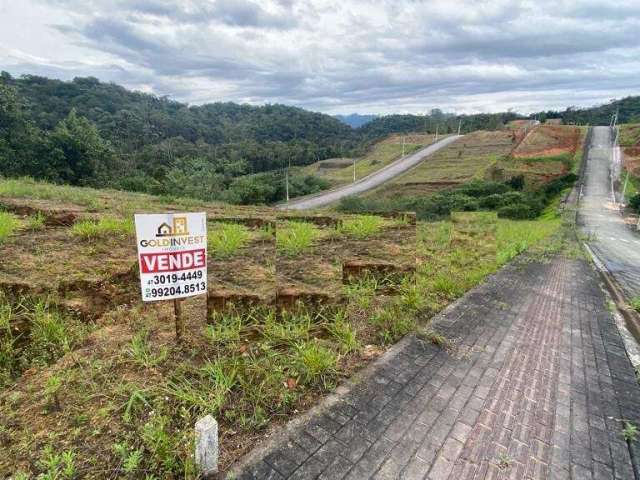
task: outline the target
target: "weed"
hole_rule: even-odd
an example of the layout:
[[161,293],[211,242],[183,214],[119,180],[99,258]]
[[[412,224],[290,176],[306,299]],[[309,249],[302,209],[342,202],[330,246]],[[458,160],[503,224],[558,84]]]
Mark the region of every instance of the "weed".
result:
[[221,359],[223,358],[213,361],[209,361],[201,368],[201,372],[212,382],[222,390],[226,395],[236,385],[239,368],[239,365],[235,358],[227,359]]
[[289,256],[295,256],[311,246],[316,239],[320,237],[320,231],[315,225],[305,222],[287,221],[282,227],[277,229],[276,234],[276,242],[277,250],[282,253]]
[[124,391],[128,392],[128,398],[123,406],[124,410],[122,418],[125,423],[131,423],[134,417],[145,407],[151,406],[146,391],[135,386],[128,384],[124,386]]
[[508,469],[511,465],[513,461],[509,455],[507,453],[501,452],[498,456],[498,468],[502,470]]
[[135,334],[129,345],[128,352],[131,357],[136,364],[145,368],[155,367],[165,361],[168,355],[168,349],[166,346],[162,346],[157,353],[153,353],[149,344],[149,330],[144,329]]
[[217,384],[213,382],[211,378],[206,378],[202,379],[197,376],[190,378],[184,375],[176,375],[174,379],[168,381],[166,387],[166,393],[175,400],[187,411],[194,414],[208,414],[217,415],[219,411],[226,399],[227,390],[226,385]]
[[69,330],[64,318],[60,312],[50,309],[48,303],[42,301],[38,301],[30,315],[31,330],[30,335],[30,348],[33,352],[35,359],[47,364],[53,361],[69,351],[73,342],[72,334]]
[[425,330],[418,333],[416,336],[421,339],[432,343],[437,346],[445,348],[449,346],[452,343],[445,336],[439,333],[434,330]]
[[150,454],[154,463],[159,464],[166,472],[173,472],[178,470],[180,463],[177,457],[177,439],[173,436],[169,430],[169,418],[164,415],[154,415],[142,428],[141,436],[146,449]]
[[623,435],[626,441],[630,443],[636,441],[638,436],[638,427],[635,425],[625,420],[624,424]]
[[28,217],[25,221],[24,226],[27,230],[32,231],[36,231],[41,230],[45,227],[45,223],[46,217],[40,212],[38,212],[34,215]]
[[637,312],[639,312],[640,314],[640,297],[634,297],[630,302],[630,307]]
[[48,378],[43,392],[46,400],[51,405],[57,410],[61,410],[61,406],[60,402],[59,393],[62,386],[62,378],[57,375],[53,375]]
[[378,282],[376,278],[370,275],[368,275],[354,282],[344,285],[343,289],[350,304],[356,304],[360,309],[364,310],[368,309],[373,299],[378,288]]
[[342,353],[346,354],[357,351],[362,347],[357,337],[357,331],[348,321],[345,316],[345,313],[341,311],[336,314],[332,323],[327,328],[330,334],[335,338],[339,345]]
[[210,254],[218,258],[225,258],[233,255],[249,241],[250,235],[248,229],[243,225],[232,223],[217,223],[215,228],[210,230],[208,234],[208,247]]
[[415,329],[416,324],[416,320],[413,315],[409,315],[399,309],[397,305],[392,305],[388,307],[379,309],[372,314],[369,318],[369,322],[376,328],[378,335],[382,344],[389,344],[393,343],[403,336]]
[[5,212],[0,211],[0,245],[16,230],[19,225],[19,221],[15,215]]
[[340,231],[357,239],[364,239],[380,232],[385,221],[380,217],[372,215],[359,215],[358,217],[345,219],[340,227]]
[[329,349],[321,345],[316,341],[311,341],[297,344],[294,353],[293,364],[301,382],[310,385],[320,385],[326,388],[330,384],[332,377],[336,374],[337,358],[335,354]]
[[43,472],[37,478],[41,480],[63,480],[72,479],[76,473],[75,460],[75,455],[73,451],[69,450],[56,454],[51,446],[48,446],[44,449],[42,458],[37,462],[39,467]]
[[19,371],[20,364],[19,353],[16,348],[16,343],[18,339],[14,334],[11,324],[11,320],[13,316],[13,309],[11,304],[3,300],[2,296],[0,296],[0,388],[8,384]]
[[71,234],[76,237],[86,240],[90,240],[100,238],[106,238],[112,236],[128,237],[134,234],[134,226],[133,219],[129,218],[123,220],[110,217],[102,217],[97,222],[90,220],[83,220],[76,223],[71,227]]
[[310,313],[306,312],[294,312],[284,311],[279,319],[274,315],[268,316],[265,320],[263,330],[263,337],[271,346],[288,345],[292,345],[309,339],[312,326],[312,318]]
[[140,465],[143,458],[143,449],[133,449],[125,442],[121,443],[115,443],[113,447],[114,451],[120,458],[122,472],[129,475],[136,473]]
[[222,345],[238,342],[240,339],[241,332],[243,327],[243,320],[242,316],[234,312],[226,312],[222,313],[216,312],[214,315],[213,324],[206,327],[205,333],[212,343]]

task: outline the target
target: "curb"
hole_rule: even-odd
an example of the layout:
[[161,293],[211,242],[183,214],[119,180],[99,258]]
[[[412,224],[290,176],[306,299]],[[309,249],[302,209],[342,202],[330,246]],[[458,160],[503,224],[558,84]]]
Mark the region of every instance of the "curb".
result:
[[628,306],[621,290],[617,283],[606,267],[595,254],[588,244],[583,243],[584,248],[586,249],[596,266],[596,268],[614,302],[617,309],[624,319],[627,328],[633,336],[636,342],[640,344],[640,314]]

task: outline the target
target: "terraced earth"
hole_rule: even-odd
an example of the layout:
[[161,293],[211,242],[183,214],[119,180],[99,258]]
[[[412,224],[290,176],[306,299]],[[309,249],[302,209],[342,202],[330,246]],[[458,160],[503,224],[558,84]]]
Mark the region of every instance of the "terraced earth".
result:
[[[560,218],[531,222],[498,221],[492,213],[470,214],[450,222],[413,224],[412,216],[341,215],[314,212],[303,217],[278,216],[266,207],[241,207],[35,183],[29,180],[0,180],[0,201],[2,205],[0,245],[0,443],[0,475],[69,475],[84,478],[196,478],[193,456],[194,422],[204,414],[214,414],[220,423],[221,467],[226,468],[281,424],[304,410],[399,339],[510,259],[558,230]],[[183,301],[184,333],[177,343],[171,303],[142,304],[140,300],[131,214],[135,212],[207,211],[209,222],[209,295]]]

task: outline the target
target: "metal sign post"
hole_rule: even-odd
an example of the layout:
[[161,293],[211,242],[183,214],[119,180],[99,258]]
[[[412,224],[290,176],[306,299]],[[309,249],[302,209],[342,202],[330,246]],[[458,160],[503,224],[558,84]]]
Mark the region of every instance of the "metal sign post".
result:
[[166,300],[173,300],[176,334],[178,342],[183,338],[184,325],[181,301],[185,298],[207,293],[207,226],[205,213],[167,213],[165,214],[149,214],[135,215],[135,219],[142,301],[147,302]]

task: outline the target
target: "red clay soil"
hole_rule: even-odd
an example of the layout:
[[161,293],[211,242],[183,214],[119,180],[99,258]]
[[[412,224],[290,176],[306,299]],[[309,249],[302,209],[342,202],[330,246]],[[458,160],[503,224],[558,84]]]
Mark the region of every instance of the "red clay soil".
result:
[[580,138],[580,132],[578,128],[571,126],[544,125],[536,127],[526,137],[515,149],[513,153],[513,158],[527,158],[536,157],[555,156],[567,153],[573,154],[577,150]]

